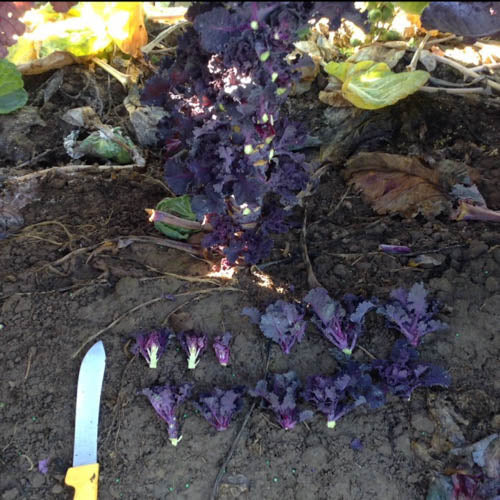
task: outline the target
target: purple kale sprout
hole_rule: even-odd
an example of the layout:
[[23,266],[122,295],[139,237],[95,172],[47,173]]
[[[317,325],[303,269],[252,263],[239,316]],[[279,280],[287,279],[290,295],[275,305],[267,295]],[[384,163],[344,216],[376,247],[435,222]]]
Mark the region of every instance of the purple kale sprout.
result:
[[319,411],[327,416],[327,428],[334,429],[338,420],[364,401],[360,401],[358,404],[350,401],[347,391],[348,386],[352,383],[352,378],[346,374],[342,374],[339,376],[324,376],[320,375],[308,377],[305,389],[302,394],[303,398],[314,406]]
[[223,336],[218,336],[214,338],[213,346],[217,359],[221,366],[225,367],[229,364],[230,358],[230,349],[229,345],[232,337],[230,333],[226,332]]
[[199,362],[199,357],[206,349],[208,341],[206,334],[198,334],[192,331],[187,332],[182,332],[178,334],[178,338],[180,342],[182,347],[186,353],[188,357],[188,369],[195,369]]
[[274,413],[280,425],[286,430],[294,428],[296,424],[305,420],[312,418],[313,412],[309,410],[300,411],[296,403],[298,392],[300,388],[300,383],[295,372],[291,371],[283,374],[275,374],[257,382],[255,389],[248,392],[254,397],[261,397],[263,407],[271,409]]
[[377,312],[385,316],[390,324],[394,324],[407,339],[413,347],[417,347],[422,337],[432,332],[446,328],[447,324],[433,318],[436,314],[439,308],[437,302],[433,300],[427,301],[427,292],[424,287],[423,283],[415,283],[409,291],[402,288],[394,290],[391,294],[391,301],[384,306],[378,308]]
[[238,386],[228,390],[224,390],[216,387],[209,393],[202,394],[194,404],[204,418],[219,431],[226,430],[229,426],[234,415],[243,409],[243,401],[242,397],[246,391],[246,386]]
[[313,322],[328,340],[336,346],[345,354],[349,356],[351,355],[356,345],[358,337],[362,334],[364,323],[364,317],[368,311],[375,307],[375,303],[368,301],[362,301],[353,295],[346,295],[343,302],[344,306],[330,297],[325,288],[316,288],[309,291],[303,300],[310,306],[314,313]]
[[167,329],[161,329],[157,330],[154,330],[148,333],[140,333],[136,338],[136,343],[132,349],[132,353],[136,354],[140,353],[146,360],[150,368],[156,369],[159,358],[163,355],[168,344],[172,332]]
[[167,430],[169,438],[173,446],[176,446],[182,438],[180,434],[178,419],[176,415],[176,411],[180,404],[190,397],[193,384],[185,383],[178,386],[173,385],[157,386],[147,389],[143,389],[140,393],[148,397],[148,398],[159,417],[163,419],[167,424]]
[[284,353],[288,355],[296,342],[301,342],[305,334],[306,322],[304,319],[304,313],[301,306],[279,300],[268,306],[265,313],[260,317],[260,328],[264,335],[268,338],[279,344]]
[[396,342],[394,346],[389,360],[376,360],[372,362],[372,367],[378,374],[386,391],[409,400],[413,391],[419,387],[429,387],[434,386],[449,387],[451,379],[448,373],[442,368],[426,363],[418,361],[419,353],[404,340],[402,339]]

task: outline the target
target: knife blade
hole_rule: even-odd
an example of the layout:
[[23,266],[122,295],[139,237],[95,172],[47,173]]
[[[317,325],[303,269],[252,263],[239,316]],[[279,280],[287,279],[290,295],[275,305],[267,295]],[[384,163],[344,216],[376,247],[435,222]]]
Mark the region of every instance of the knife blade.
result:
[[97,461],[97,441],[100,399],[106,359],[103,343],[99,341],[91,347],[84,357],[80,367],[77,390],[74,442],[73,467],[68,469],[64,482],[75,489],[74,500],[96,500],[98,496],[99,463]]

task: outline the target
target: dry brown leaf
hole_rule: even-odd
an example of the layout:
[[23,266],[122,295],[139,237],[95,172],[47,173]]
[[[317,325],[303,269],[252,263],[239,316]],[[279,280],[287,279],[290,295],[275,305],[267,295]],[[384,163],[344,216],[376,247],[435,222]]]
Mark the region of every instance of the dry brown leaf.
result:
[[378,214],[396,213],[409,217],[413,217],[420,213],[426,216],[434,216],[450,209],[450,203],[447,196],[440,186],[440,176],[438,172],[426,167],[416,158],[376,152],[374,153],[359,153],[347,161],[347,168],[343,174],[346,179],[362,191],[364,197]]

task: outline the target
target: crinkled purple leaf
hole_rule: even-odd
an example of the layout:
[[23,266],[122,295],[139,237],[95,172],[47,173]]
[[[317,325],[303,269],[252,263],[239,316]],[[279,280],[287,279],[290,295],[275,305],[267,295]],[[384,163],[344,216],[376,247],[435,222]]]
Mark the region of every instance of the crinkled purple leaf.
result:
[[154,330],[150,332],[137,334],[136,343],[132,349],[132,353],[136,354],[140,353],[147,362],[150,368],[157,368],[157,363],[159,359],[164,353],[170,338],[173,333],[170,329],[164,329]]
[[250,390],[248,393],[254,397],[261,397],[263,400],[263,407],[271,409],[282,427],[287,430],[291,429],[299,422],[312,418],[313,412],[308,410],[300,411],[296,403],[297,395],[300,388],[300,383],[295,372],[290,371],[286,373],[269,375],[266,379],[258,381],[254,390]]
[[230,361],[230,341],[232,336],[229,332],[225,332],[224,335],[215,337],[213,344],[213,346],[217,359],[222,366],[227,366]]
[[334,377],[332,377],[318,375],[307,378],[305,389],[302,394],[302,397],[313,405],[315,409],[326,415],[327,419],[327,424],[329,428],[334,428],[338,420],[354,409],[356,403],[351,401],[346,389],[352,382],[351,376],[344,374]]
[[205,419],[219,431],[226,430],[229,426],[234,415],[242,409],[243,405],[243,401],[242,397],[246,391],[246,386],[238,386],[228,390],[223,390],[217,387],[209,393],[202,394],[194,404]]
[[429,333],[446,328],[448,326],[441,321],[432,319],[439,308],[435,300],[427,301],[427,292],[424,287],[423,283],[415,283],[409,291],[402,288],[395,290],[391,293],[392,300],[386,305],[377,308],[377,312],[385,316],[389,322],[395,324],[400,331],[408,340],[412,346],[416,347],[423,336]]
[[305,333],[306,323],[303,318],[305,313],[299,311],[296,305],[279,300],[268,306],[265,313],[261,316],[260,323],[260,328],[264,335],[268,338],[279,344],[285,354],[289,354],[292,348],[296,342],[301,342]]
[[224,46],[230,41],[231,37],[236,37],[239,33],[239,29],[241,26],[241,19],[236,15],[230,13],[225,7],[219,7],[197,16],[194,22],[194,27],[200,36],[203,49],[211,53],[216,53],[223,52]]
[[334,31],[338,29],[340,26],[342,18],[346,19],[357,25],[360,28],[366,33],[369,31],[369,27],[367,23],[368,17],[366,12],[361,12],[354,7],[354,2],[314,2],[313,13],[322,17],[327,17],[330,22],[330,29]]
[[187,332],[180,332],[177,336],[180,343],[188,358],[188,369],[195,369],[199,362],[199,358],[201,355],[206,350],[208,339],[206,335],[201,333],[196,333],[192,330]]
[[253,323],[257,325],[260,323],[261,314],[259,310],[257,308],[253,307],[244,307],[242,311],[241,310],[241,314],[247,316],[250,320]]
[[395,395],[409,399],[413,391],[419,387],[423,387],[438,386],[447,387],[451,384],[451,379],[448,373],[442,368],[418,361],[418,352],[414,349],[404,340],[398,340],[395,344],[392,351],[390,360],[375,360],[372,364],[373,368],[377,371],[380,378],[386,389]]
[[193,384],[189,383],[185,383],[178,386],[173,385],[157,386],[142,390],[140,393],[148,397],[148,398],[159,417],[163,419],[167,424],[167,430],[169,438],[172,443],[175,447],[182,438],[179,429],[179,423],[176,414],[177,408],[187,399],[191,396]]
[[361,334],[363,329],[364,317],[369,310],[375,307],[375,304],[369,301],[360,302],[358,297],[347,294],[344,298],[345,309],[341,304],[330,297],[324,288],[316,288],[309,291],[304,300],[312,309],[315,314],[313,318],[314,323],[327,339],[347,355],[350,355],[354,349],[358,338]]
[[450,32],[456,35],[469,38],[490,37],[500,34],[500,2],[430,2],[421,15],[421,22],[423,27],[427,30],[436,29],[443,32]]
[[165,180],[168,185],[177,195],[181,195],[185,193],[194,180],[194,175],[181,160],[176,158],[168,160],[165,164]]

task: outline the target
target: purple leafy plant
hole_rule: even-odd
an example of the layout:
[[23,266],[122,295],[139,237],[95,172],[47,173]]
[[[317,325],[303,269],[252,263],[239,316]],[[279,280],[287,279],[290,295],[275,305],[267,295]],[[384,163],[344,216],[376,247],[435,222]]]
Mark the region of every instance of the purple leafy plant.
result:
[[290,371],[283,374],[275,374],[257,382],[255,389],[248,392],[254,397],[261,397],[263,400],[263,407],[271,409],[274,413],[280,425],[286,430],[294,428],[296,424],[305,420],[312,418],[313,412],[309,410],[300,411],[297,402],[297,397],[300,387],[300,383],[295,372]]
[[142,103],[164,107],[169,117],[160,122],[158,138],[165,155],[165,180],[175,194],[189,194],[198,221],[207,220],[212,228],[202,241],[203,246],[223,256],[230,265],[257,263],[268,255],[273,245],[270,234],[289,230],[284,211],[298,203],[298,195],[308,184],[312,170],[300,150],[306,147],[307,133],[305,126],[291,123],[283,116],[282,108],[291,90],[300,77],[302,68],[314,64],[309,56],[302,56],[289,65],[284,58],[293,51],[295,42],[308,26],[310,17],[330,17],[333,26],[338,27],[342,16],[363,21],[365,17],[349,3],[293,2],[215,2],[211,4],[192,5],[185,16],[193,23],[178,40],[176,56],[165,57],[157,74],[146,83],[142,96]]
[[141,394],[146,395],[157,413],[167,424],[167,432],[172,445],[176,446],[182,438],[180,433],[178,419],[176,415],[177,407],[191,396],[192,384],[188,383],[184,383],[179,386],[172,385],[158,386],[142,390]]
[[224,335],[215,337],[213,344],[213,347],[218,361],[220,365],[225,367],[229,364],[230,358],[230,341],[232,337],[230,333],[226,332]]
[[268,338],[279,344],[285,354],[290,354],[292,348],[296,342],[301,342],[305,334],[306,322],[304,319],[304,314],[301,310],[301,306],[279,300],[268,306],[265,313],[261,316],[259,325],[263,334]]
[[450,376],[444,369],[427,363],[418,362],[419,353],[404,340],[400,339],[395,343],[389,360],[376,360],[372,362],[372,367],[378,374],[386,391],[409,400],[413,391],[419,387],[427,387],[434,386],[449,387],[451,380]]
[[361,397],[353,403],[350,399],[347,390],[348,386],[352,383],[351,377],[345,373],[339,376],[325,376],[319,375],[308,377],[306,383],[306,387],[302,394],[303,398],[312,404],[315,409],[326,415],[327,419],[327,427],[332,429],[335,428],[337,421],[351,411],[357,406],[365,402]]
[[226,430],[229,426],[234,415],[243,409],[243,401],[242,397],[246,391],[246,387],[242,386],[238,386],[227,390],[225,390],[215,387],[210,393],[202,394],[194,404],[204,418],[219,431]]
[[131,350],[135,354],[140,353],[146,360],[150,368],[154,369],[157,368],[157,364],[159,359],[164,353],[172,333],[169,329],[162,329],[158,330],[155,330],[148,333],[142,333],[136,336],[136,343]]
[[310,306],[314,313],[313,321],[318,328],[328,340],[340,349],[345,355],[351,355],[355,347],[358,337],[362,334],[364,318],[365,314],[371,309],[375,307],[375,304],[369,301],[362,301],[353,295],[346,295],[344,298],[344,306],[339,302],[332,299],[324,288],[316,288],[309,291],[303,300]]
[[377,308],[377,312],[385,316],[390,323],[394,324],[407,339],[413,347],[417,346],[423,336],[429,333],[446,328],[447,324],[433,318],[438,310],[438,304],[435,300],[427,301],[427,292],[424,287],[423,283],[415,283],[408,292],[403,288],[395,289],[391,294],[391,301],[387,304],[381,307]]
[[188,357],[188,369],[195,369],[199,362],[199,357],[206,349],[208,341],[206,334],[198,334],[192,331],[187,332],[182,332],[178,334],[178,338],[181,345]]

